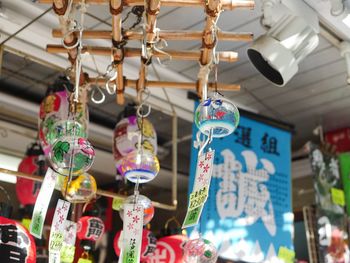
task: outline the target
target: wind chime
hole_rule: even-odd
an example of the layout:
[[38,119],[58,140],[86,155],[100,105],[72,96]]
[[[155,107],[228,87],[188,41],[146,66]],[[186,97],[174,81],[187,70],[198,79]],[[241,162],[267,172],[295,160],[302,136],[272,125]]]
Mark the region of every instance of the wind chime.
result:
[[[210,71],[214,70],[214,93],[208,97],[208,87],[206,82],[202,87],[202,101],[198,106],[195,112],[194,120],[198,129],[197,140],[194,144],[198,151],[196,174],[194,184],[190,198],[187,213],[183,225],[183,229],[192,226],[197,226],[205,203],[207,199],[209,192],[213,164],[215,152],[210,146],[213,138],[221,138],[232,134],[237,127],[239,122],[239,112],[236,106],[231,102],[223,97],[217,90],[217,79],[218,57],[215,51],[217,43],[217,22],[218,16],[216,20],[212,21],[212,32],[211,36],[215,44],[209,64],[201,67],[200,74],[206,71]],[[201,233],[199,233],[199,238],[189,240],[184,247],[184,261],[189,263],[194,262],[216,262],[218,257],[218,252],[215,246],[209,240],[201,238]],[[203,73],[208,76],[208,73]]]
[[[71,95],[69,107],[68,118],[64,120],[56,121],[49,132],[54,141],[48,155],[52,168],[61,175],[66,176],[63,183],[62,192],[65,198],[71,202],[85,202],[94,196],[97,190],[95,179],[87,173],[93,163],[95,156],[95,152],[93,147],[87,139],[87,125],[82,118],[83,115],[82,108],[86,108],[86,99],[82,102],[78,100],[83,97],[79,95],[81,88],[80,81],[80,77],[82,69],[81,53],[82,47],[82,36],[84,20],[84,14],[82,11],[80,15],[81,19],[79,28],[78,47],[78,51],[77,58],[75,62],[75,84],[74,93]],[[84,186],[90,186],[90,189],[85,189]],[[84,102],[85,107],[81,107]]]
[[[154,216],[154,208],[150,199],[143,195],[139,195],[139,184],[147,183],[154,179],[158,174],[160,169],[159,160],[153,151],[149,149],[148,145],[144,139],[145,129],[146,117],[150,114],[151,108],[146,102],[149,95],[148,90],[139,91],[138,96],[140,100],[137,109],[137,122],[139,127],[137,145],[137,149],[130,152],[121,160],[120,171],[123,177],[135,184],[134,190],[134,194],[126,198],[120,211],[120,215],[123,221],[123,231],[115,236],[115,253],[124,261],[130,257],[137,262],[146,259],[149,253],[155,250],[155,238],[150,231],[143,229],[143,225],[147,225]],[[143,98],[143,94],[146,94],[146,98]],[[144,106],[148,107],[145,112]],[[154,244],[148,242],[150,239]]]
[[[217,69],[219,61],[230,62],[237,62],[237,53],[232,51],[216,52],[217,40],[238,41],[250,41],[254,38],[251,33],[242,33],[224,32],[218,29],[217,22],[222,11],[238,8],[254,8],[254,1],[214,0],[186,0],[182,1],[154,0],[137,1],[133,0],[88,0],[89,4],[107,3],[112,17],[112,32],[84,30],[85,0],[39,0],[44,3],[53,3],[53,9],[59,17],[61,30],[53,29],[53,36],[62,38],[62,45],[47,45],[47,51],[51,53],[67,52],[72,67],[67,70],[67,75],[75,81],[75,88],[70,87],[73,94],[55,94],[48,99],[40,117],[40,136],[44,150],[55,172],[49,169],[45,177],[42,188],[52,191],[57,174],[64,177],[60,186],[63,195],[67,201],[59,200],[54,217],[63,211],[63,217],[67,218],[70,203],[87,202],[96,196],[96,183],[93,177],[87,173],[93,162],[95,155],[95,151],[87,139],[87,122],[80,122],[79,104],[86,105],[86,101],[80,101],[81,95],[91,91],[91,100],[98,104],[105,100],[103,89],[110,94],[116,94],[117,104],[125,103],[124,92],[126,87],[136,88],[138,103],[135,117],[117,123],[114,145],[114,153],[117,169],[125,179],[135,184],[134,194],[126,198],[120,211],[120,215],[123,221],[123,230],[115,240],[115,249],[120,258],[120,262],[138,262],[144,259],[142,236],[149,234],[142,228],[152,220],[154,213],[154,208],[150,199],[139,193],[139,184],[147,183],[156,177],[160,169],[159,161],[156,155],[156,136],[151,136],[152,140],[147,139],[147,129],[155,130],[146,118],[151,113],[151,107],[146,103],[150,93],[149,88],[168,88],[195,89],[202,100],[195,112],[195,122],[199,130],[195,146],[198,148],[197,172],[188,210],[183,227],[197,225],[203,207],[209,192],[211,173],[215,151],[211,149],[210,145],[213,139],[230,135],[236,128],[239,121],[239,113],[235,105],[221,95],[218,90],[239,90],[239,85],[217,83]],[[157,28],[157,17],[160,11],[161,5],[172,6],[197,6],[204,7],[206,15],[204,32],[190,31],[167,31]],[[197,83],[188,83],[147,80],[148,68],[154,57],[163,65],[172,60],[196,60],[200,62],[200,69]],[[200,237],[187,242],[184,248],[184,262],[215,262],[217,258],[216,248],[211,242]],[[50,233],[50,252],[52,261],[58,259],[59,251],[64,245],[63,239],[65,226],[57,224]],[[169,40],[201,40],[202,48],[198,51],[177,51],[165,49]],[[130,57],[141,57],[138,80],[129,79],[123,75],[123,60]],[[34,209],[31,231],[35,236],[40,237],[42,229],[42,220],[45,216],[45,202],[39,201]],[[82,70],[83,53],[89,53],[96,67],[97,77],[91,77]],[[138,128],[133,131],[136,136],[136,140],[128,138],[132,143],[128,146],[120,143],[123,139],[123,127],[127,124],[132,124]],[[83,38],[111,39],[112,47],[83,46]],[[100,73],[95,60],[94,55],[111,56],[112,62],[108,65],[105,73]],[[66,118],[55,112],[58,100],[67,101],[63,98],[68,98],[69,107]],[[127,47],[127,40],[141,40],[141,50]],[[127,29],[122,27],[133,13],[137,19],[133,25]],[[89,222],[94,219],[82,217],[78,226],[92,227]],[[131,10],[122,21],[123,6],[132,6]],[[214,70],[215,76],[215,83],[209,83],[209,73]],[[80,23],[75,22],[74,16],[77,9],[80,14]],[[82,259],[90,259],[89,253],[82,253]],[[48,111],[50,100],[53,104],[53,113]],[[208,90],[214,90],[213,95],[208,96]]]

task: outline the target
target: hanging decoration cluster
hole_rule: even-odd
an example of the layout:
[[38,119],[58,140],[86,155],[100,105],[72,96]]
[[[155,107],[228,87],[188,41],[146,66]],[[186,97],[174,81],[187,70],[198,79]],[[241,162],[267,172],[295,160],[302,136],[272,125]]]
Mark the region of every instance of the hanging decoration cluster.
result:
[[[87,138],[88,132],[89,115],[87,105],[87,89],[80,85],[81,61],[81,53],[78,52],[78,58],[75,64],[76,79],[74,88],[67,78],[61,78],[48,90],[48,94],[40,105],[39,134],[40,141],[49,160],[52,168],[59,174],[67,177],[63,180],[62,189],[62,193],[67,200],[74,203],[84,203],[94,198],[97,190],[96,181],[87,171],[91,168],[95,157],[95,150]],[[80,15],[81,19],[78,33],[82,33],[83,29],[83,11]],[[79,47],[82,47],[81,38],[78,39]],[[73,90],[73,93],[68,92]]]
[[[239,112],[235,105],[220,94],[218,90],[240,90],[239,85],[217,83],[217,69],[219,61],[233,62],[237,61],[237,53],[232,51],[216,52],[217,43],[219,39],[231,41],[249,41],[253,38],[251,33],[237,33],[220,31],[216,25],[221,12],[238,8],[250,8],[254,6],[254,2],[250,0],[242,1],[190,0],[167,2],[169,6],[200,6],[205,9],[206,19],[204,32],[164,31],[157,28],[157,19],[162,2],[158,0],[148,0],[133,7],[122,21],[123,7],[135,2],[115,0],[104,0],[95,2],[108,2],[112,18],[112,30],[103,36],[103,31],[83,31],[86,8],[85,1],[52,0],[55,13],[59,16],[61,30],[53,30],[53,36],[62,38],[62,45],[48,45],[47,50],[52,53],[67,52],[72,66],[67,71],[67,77],[74,79],[75,86],[62,79],[54,85],[40,106],[39,137],[44,152],[56,174],[49,170],[47,184],[58,174],[62,177],[61,191],[66,200],[73,203],[86,203],[95,197],[97,189],[95,179],[87,173],[93,163],[95,156],[95,150],[87,138],[88,115],[87,106],[87,91],[91,91],[91,100],[97,104],[102,103],[105,98],[103,89],[110,94],[116,94],[117,104],[125,104],[124,92],[126,87],[136,88],[138,105],[132,114],[128,114],[116,124],[114,134],[113,151],[117,173],[135,185],[133,194],[125,199],[119,214],[123,221],[123,230],[117,233],[114,243],[115,252],[121,258],[120,262],[152,262],[152,256],[160,253],[161,245],[166,247],[168,242],[173,243],[177,254],[183,251],[182,255],[177,255],[178,262],[216,262],[218,255],[216,248],[210,241],[200,237],[189,241],[183,236],[163,238],[158,243],[149,230],[143,229],[154,217],[154,206],[149,198],[139,193],[139,185],[152,181],[160,172],[160,165],[157,156],[157,135],[152,123],[147,119],[152,109],[146,102],[150,94],[149,88],[161,87],[195,89],[202,100],[195,112],[194,118],[199,131],[195,145],[198,149],[198,172],[183,227],[196,226],[209,191],[212,168],[215,151],[209,147],[212,139],[227,136],[237,128],[239,121]],[[187,83],[147,80],[148,68],[154,57],[163,65],[174,59],[200,61],[200,69],[197,83]],[[97,216],[85,215],[78,221],[77,236],[85,242],[94,242],[100,239],[104,231],[103,222]],[[200,51],[181,51],[167,50],[167,41],[172,39],[181,40],[201,40],[202,46]],[[140,56],[139,78],[135,80],[124,77],[123,58]],[[97,76],[93,78],[82,70],[83,53],[89,54],[94,62]],[[83,38],[97,38],[111,39],[111,47],[83,46]],[[110,56],[112,61],[108,64],[105,72],[101,73],[93,55],[103,55]],[[140,40],[141,49],[132,49],[126,46],[129,39]],[[125,28],[125,21],[133,14],[137,19],[130,28]],[[205,180],[198,179],[202,161],[208,169],[202,173]],[[92,260],[90,252],[85,250],[81,256],[81,260]],[[214,84],[208,81],[210,73],[214,68],[215,74]],[[59,251],[60,246],[50,246],[52,251]],[[78,23],[74,18],[77,12],[81,15]],[[49,244],[57,244],[54,234]],[[208,96],[209,89],[215,91],[213,95]]]

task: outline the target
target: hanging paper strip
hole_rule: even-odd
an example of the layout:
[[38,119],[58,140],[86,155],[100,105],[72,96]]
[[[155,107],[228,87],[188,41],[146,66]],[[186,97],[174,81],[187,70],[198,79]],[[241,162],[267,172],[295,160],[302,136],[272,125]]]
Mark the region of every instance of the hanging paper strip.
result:
[[210,151],[205,154],[201,155],[198,159],[195,178],[194,185],[192,192],[189,199],[189,203],[185,219],[183,225],[183,229],[191,226],[197,225],[199,220],[205,203],[208,197],[209,190],[211,178],[213,170],[213,163],[215,151]]
[[75,245],[77,228],[77,224],[74,222],[67,220],[66,219],[64,229],[65,232],[63,244],[60,255],[61,255],[61,262],[64,263],[71,263],[74,261],[75,249]]
[[50,168],[48,168],[37,199],[35,204],[31,223],[30,228],[30,233],[37,238],[41,239],[44,223],[47,211],[55,185],[57,174]]
[[70,203],[66,201],[59,199],[56,207],[54,216],[52,222],[49,241],[49,262],[52,263],[59,263],[60,261],[60,254],[63,244],[65,233],[66,235],[65,228],[65,222],[69,211],[70,205]]
[[139,263],[140,261],[141,243],[142,239],[143,225],[143,209],[142,205],[128,204],[124,204],[123,234],[122,256],[121,254],[122,263]]

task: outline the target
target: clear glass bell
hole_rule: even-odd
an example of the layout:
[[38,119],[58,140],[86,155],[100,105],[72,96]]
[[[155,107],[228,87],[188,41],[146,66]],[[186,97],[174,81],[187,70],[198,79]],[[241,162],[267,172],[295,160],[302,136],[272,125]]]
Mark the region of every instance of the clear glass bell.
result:
[[217,93],[213,93],[215,94],[199,104],[195,112],[195,123],[199,130],[204,134],[208,136],[211,129],[212,129],[212,136],[217,138],[221,137],[225,137],[234,132],[238,125],[240,116],[237,107],[233,103]]
[[56,140],[61,138],[65,136],[71,136],[87,138],[87,134],[85,130],[85,127],[78,122],[77,121],[69,120],[61,120],[63,121],[58,121],[54,123],[50,129],[48,131],[46,135],[46,139],[49,144],[53,144]]
[[93,147],[90,143],[86,138],[71,136],[64,136],[56,141],[50,150],[49,154],[49,158],[51,165],[54,170],[60,174],[68,176],[69,174],[75,175],[79,175],[84,173],[88,171],[92,165],[95,157],[95,152]]
[[190,240],[185,244],[183,251],[184,251],[184,261],[187,263],[215,263],[217,260],[218,256],[218,252],[215,246],[208,240],[200,238],[196,239]]
[[[143,206],[144,210],[143,224],[145,225],[149,223],[152,219],[154,215],[154,207],[150,199],[147,197],[143,195],[138,195],[137,199],[137,203],[135,195],[131,195],[125,199],[123,204],[139,204]],[[123,205],[119,212],[119,214],[122,220],[123,220],[124,212],[124,210]]]
[[139,179],[139,183],[146,183],[152,180],[156,177],[159,172],[160,168],[159,161],[156,155],[151,152],[147,150],[140,150],[142,151],[135,150],[123,158],[122,163],[120,168],[121,174],[127,178],[130,182],[136,183]]
[[88,202],[96,197],[97,187],[97,185],[94,177],[88,173],[84,173],[72,179],[72,180],[69,184],[69,178],[68,176],[64,177],[64,181],[61,190],[62,195],[66,198],[66,200],[72,203],[84,203]]

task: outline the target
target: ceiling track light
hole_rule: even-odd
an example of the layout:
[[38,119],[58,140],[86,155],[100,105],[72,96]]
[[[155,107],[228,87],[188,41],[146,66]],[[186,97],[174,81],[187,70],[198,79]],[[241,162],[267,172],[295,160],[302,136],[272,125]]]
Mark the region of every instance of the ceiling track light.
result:
[[344,13],[345,9],[345,7],[344,0],[330,0],[331,8],[331,10],[330,11],[332,16],[338,16]]
[[319,28],[317,15],[307,6],[301,0],[283,0],[279,1],[271,0],[263,0],[263,10],[264,16],[261,23],[269,29],[266,34],[259,37],[248,50],[248,56],[251,62],[262,75],[277,86],[284,86],[298,71],[298,66],[301,61],[317,47],[319,41],[318,34]]

